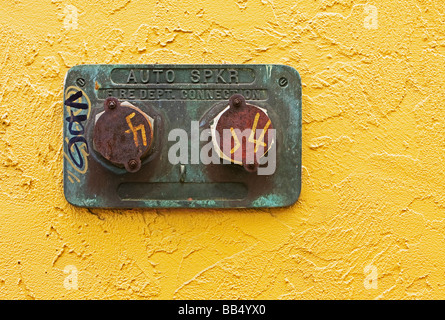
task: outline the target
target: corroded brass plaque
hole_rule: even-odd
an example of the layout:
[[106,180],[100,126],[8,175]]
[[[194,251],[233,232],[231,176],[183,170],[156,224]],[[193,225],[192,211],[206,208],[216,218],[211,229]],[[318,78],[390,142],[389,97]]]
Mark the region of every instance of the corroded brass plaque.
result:
[[64,92],[63,140],[64,162],[64,190],[66,198],[71,204],[84,207],[121,208],[146,207],[279,207],[291,205],[298,199],[301,186],[301,82],[297,70],[283,65],[79,65],[70,69],[66,76]]

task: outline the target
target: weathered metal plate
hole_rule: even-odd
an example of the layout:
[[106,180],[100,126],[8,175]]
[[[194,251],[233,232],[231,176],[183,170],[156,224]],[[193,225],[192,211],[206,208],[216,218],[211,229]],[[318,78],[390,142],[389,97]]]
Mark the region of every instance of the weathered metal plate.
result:
[[[279,65],[79,65],[70,69],[66,75],[64,93],[63,137],[64,165],[64,191],[66,199],[73,205],[84,207],[118,208],[153,207],[205,207],[212,208],[235,207],[280,207],[292,205],[299,198],[301,183],[301,82],[298,72],[289,66]],[[272,158],[272,152],[264,153],[270,157],[262,164],[263,174],[252,172],[235,163],[211,162],[202,161],[206,148],[213,145],[211,135],[206,136],[203,132],[210,129],[215,120],[229,106],[229,98],[235,94],[241,94],[248,104],[256,107],[267,115],[255,120],[255,126],[270,120],[275,130],[273,145],[277,155]],[[132,172],[107,160],[94,146],[95,123],[104,112],[104,102],[107,97],[116,97],[120,102],[137,108],[151,120],[153,138],[150,144],[150,150],[141,160],[141,167]],[[185,150],[177,147],[185,139],[188,145]],[[186,136],[181,142],[181,131]],[[125,126],[125,118],[119,124]],[[125,134],[133,134],[128,128]],[[133,139],[121,139],[127,143]]]

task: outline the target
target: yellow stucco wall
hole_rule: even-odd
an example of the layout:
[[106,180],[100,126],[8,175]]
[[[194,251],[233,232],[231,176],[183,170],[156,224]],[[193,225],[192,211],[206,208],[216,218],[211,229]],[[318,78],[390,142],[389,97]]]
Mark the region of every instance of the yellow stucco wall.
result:
[[[226,1],[206,0],[3,0],[0,11],[0,298],[18,299],[102,299],[241,298],[245,299],[382,298],[386,299],[445,298],[445,108],[445,3],[441,0],[230,0]],[[70,66],[83,63],[278,63],[290,65],[300,72],[303,85],[303,157],[302,192],[299,201],[292,207],[280,209],[238,210],[90,210],[73,207],[64,200],[62,185],[62,118],[63,79]]]

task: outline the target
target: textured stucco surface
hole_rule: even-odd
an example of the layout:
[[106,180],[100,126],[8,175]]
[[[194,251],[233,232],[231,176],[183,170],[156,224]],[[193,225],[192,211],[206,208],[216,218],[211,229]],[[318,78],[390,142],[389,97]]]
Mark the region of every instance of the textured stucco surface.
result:
[[[445,148],[444,89],[445,65],[445,3],[441,0],[364,1],[354,0],[231,0],[227,1],[59,0],[6,0],[0,9],[0,298],[19,299],[108,299],[235,298],[274,299],[345,298],[383,299],[445,298],[445,177],[444,172]],[[73,207],[64,200],[62,185],[62,111],[63,79],[69,67],[83,63],[282,63],[295,67],[301,74],[303,85],[303,157],[302,192],[299,201],[291,208],[256,210],[90,210]]]

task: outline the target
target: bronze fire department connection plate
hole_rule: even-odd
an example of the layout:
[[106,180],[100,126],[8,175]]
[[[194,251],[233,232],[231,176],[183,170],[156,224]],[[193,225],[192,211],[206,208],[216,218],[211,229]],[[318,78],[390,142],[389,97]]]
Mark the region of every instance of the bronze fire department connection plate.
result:
[[298,72],[291,67],[283,65],[225,65],[78,65],[69,70],[65,78],[63,122],[64,190],[66,199],[73,205],[84,207],[117,208],[154,207],[205,207],[212,208],[235,207],[280,207],[292,205],[299,198],[301,183],[301,82]]

